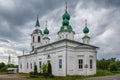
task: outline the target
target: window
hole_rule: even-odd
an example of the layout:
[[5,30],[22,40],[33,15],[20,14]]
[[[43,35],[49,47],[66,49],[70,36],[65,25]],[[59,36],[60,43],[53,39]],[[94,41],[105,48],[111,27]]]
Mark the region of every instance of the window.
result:
[[68,36],[66,33],[66,40]]
[[34,41],[34,35],[33,37],[33,43]]
[[78,62],[78,68],[81,69],[83,68],[83,59],[79,59]]
[[59,59],[59,69],[63,68],[62,67],[62,59]]
[[40,60],[39,64],[39,68],[41,68],[42,62]]
[[91,58],[90,60],[90,68],[91,70],[93,66],[93,62]]
[[36,64],[36,62],[34,62],[34,67]]
[[32,46],[32,50],[34,51],[34,46]]
[[47,58],[51,58],[49,54],[47,57]]
[[22,64],[20,64],[20,68],[22,69]]
[[38,42],[40,42],[40,36],[38,36]]
[[30,66],[32,70],[32,62],[30,65]]
[[27,62],[27,70],[29,68],[29,64]]

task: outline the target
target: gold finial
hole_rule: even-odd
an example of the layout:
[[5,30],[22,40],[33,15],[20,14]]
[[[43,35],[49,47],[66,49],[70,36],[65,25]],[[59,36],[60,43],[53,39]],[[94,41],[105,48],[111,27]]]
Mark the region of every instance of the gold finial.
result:
[[87,26],[87,19],[85,19],[85,26]]
[[46,28],[47,26],[47,19],[46,21]]
[[67,11],[67,0],[65,3],[66,6],[65,11]]

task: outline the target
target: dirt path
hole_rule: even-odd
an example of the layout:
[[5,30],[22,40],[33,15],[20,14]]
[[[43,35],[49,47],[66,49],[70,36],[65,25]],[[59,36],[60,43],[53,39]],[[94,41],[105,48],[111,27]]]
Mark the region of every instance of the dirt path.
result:
[[27,79],[23,77],[18,74],[2,74],[4,75],[0,75],[0,80],[27,80]]
[[109,76],[99,77],[86,79],[84,80],[120,80],[120,74],[116,74],[118,75]]

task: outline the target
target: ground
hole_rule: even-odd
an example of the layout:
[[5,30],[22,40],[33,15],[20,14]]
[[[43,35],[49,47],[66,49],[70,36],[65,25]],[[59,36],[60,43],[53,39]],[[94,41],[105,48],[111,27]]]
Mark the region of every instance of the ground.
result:
[[0,80],[27,80],[27,79],[23,77],[18,74],[3,74],[1,75],[0,76]]
[[120,74],[115,75],[109,76],[99,77],[86,79],[83,80],[120,80]]
[[[0,80],[31,80],[26,78],[25,78],[22,76],[18,74],[4,74],[0,75]],[[120,80],[120,74],[116,74],[118,75],[107,76],[101,77],[92,78],[86,79],[82,79],[85,80]],[[48,78],[45,80],[49,80],[49,78]],[[54,80],[54,78],[52,79]],[[40,78],[39,80],[41,80]],[[78,78],[77,80],[79,80]],[[33,78],[33,80],[34,80],[34,79]],[[80,80],[81,80],[81,79],[80,78]]]

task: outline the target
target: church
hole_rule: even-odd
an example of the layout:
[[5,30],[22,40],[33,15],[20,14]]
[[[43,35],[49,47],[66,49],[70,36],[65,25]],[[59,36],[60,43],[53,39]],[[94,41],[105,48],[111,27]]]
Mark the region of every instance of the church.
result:
[[75,31],[73,31],[73,27],[71,26],[69,22],[70,18],[70,14],[68,12],[66,7],[66,9],[62,17],[63,21],[62,20],[62,25],[60,28],[59,32],[56,34],[54,35],[58,35],[58,40],[57,40],[54,42],[50,43],[49,31],[47,27],[47,25],[43,32],[40,28],[39,20],[38,17],[35,25],[35,29],[33,31],[31,35],[31,50],[30,54],[24,55],[18,57],[19,63],[18,61],[19,68],[18,66],[19,72],[20,73],[28,73],[32,71],[34,71],[34,65],[37,65],[37,68],[38,72],[41,72],[41,68],[44,63],[45,65],[48,61],[51,63],[52,69],[52,74],[55,76],[59,76],[76,75],[92,75],[96,74],[96,68],[97,50],[99,48],[90,44],[90,37],[88,36],[89,30],[89,29],[87,25],[87,21],[85,21],[85,26],[83,30],[84,35],[82,38],[83,42],[81,42],[75,41],[74,37],[75,35]]

